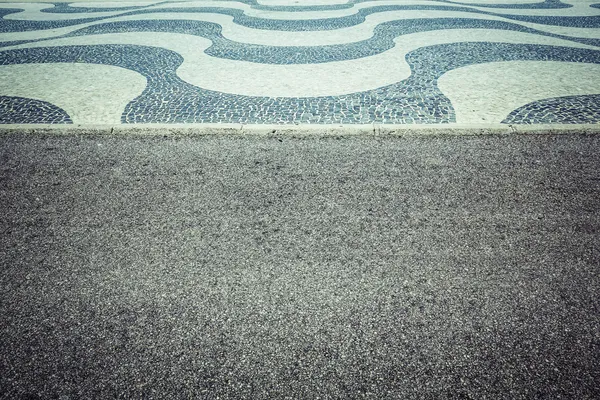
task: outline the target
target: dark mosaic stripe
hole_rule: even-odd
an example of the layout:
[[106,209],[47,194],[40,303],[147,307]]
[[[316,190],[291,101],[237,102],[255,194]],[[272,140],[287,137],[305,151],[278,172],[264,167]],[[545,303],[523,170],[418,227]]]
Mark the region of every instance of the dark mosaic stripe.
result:
[[[23,32],[37,30],[53,29],[75,25],[83,23],[96,21],[103,18],[88,18],[86,19],[82,19],[63,21],[32,21],[10,20],[4,19],[0,20],[0,32]],[[11,14],[8,13],[4,15]]]
[[163,2],[149,5],[149,6],[139,6],[117,7],[108,8],[94,7],[73,7],[68,3],[60,3],[62,2],[52,3],[55,7],[41,12],[52,14],[61,14],[97,12],[125,11],[133,11],[143,9],[150,6],[154,6],[160,5],[169,3],[166,1]]
[[413,73],[407,80],[381,88],[343,96],[329,96],[310,98],[275,98],[232,95],[201,89],[181,80],[174,72],[183,60],[178,54],[164,49],[138,46],[118,45],[88,46],[68,46],[57,48],[21,49],[0,52],[0,64],[14,64],[44,62],[84,62],[120,66],[140,73],[147,78],[148,84],[144,92],[127,106],[122,119],[123,123],[214,122],[241,123],[403,123],[446,123],[455,121],[454,111],[448,99],[441,93],[436,84],[438,78],[447,71],[472,64],[499,61],[525,60],[600,63],[600,51],[563,47],[493,43],[458,43],[421,48],[408,54],[407,58]]
[[[558,0],[547,0],[543,2],[524,4],[474,4],[457,2],[440,0],[435,0],[437,1],[457,5],[504,9],[560,9],[573,7],[571,5],[562,3]],[[345,4],[310,6],[273,6],[254,4],[253,3],[252,8],[274,11],[326,11],[352,8],[356,4],[372,1],[373,0],[356,0]]]
[[[600,16],[580,16],[576,17],[572,16],[536,16],[514,15],[502,17],[518,21],[535,23],[547,25],[570,27],[593,28],[600,28]],[[503,15],[498,14],[499,17]]]
[[[364,1],[358,1],[356,2],[351,2],[344,4],[330,5],[308,6],[274,6],[257,4],[252,6],[252,8],[261,10],[274,11],[296,12],[309,11],[328,11],[346,9],[352,8],[356,4]],[[369,1],[371,0],[364,0]]]
[[2,18],[7,15],[16,13],[22,11],[22,9],[14,8],[0,8],[0,21],[0,25],[8,21],[5,21],[1,20],[1,18]]
[[[250,0],[231,0],[234,2],[245,3],[256,9],[275,11],[326,11],[352,8],[357,4],[371,1],[373,0],[354,0],[344,4],[301,6],[303,5],[285,6],[273,6],[260,4],[256,1]],[[436,1],[451,4],[476,7],[480,7],[504,9],[559,9],[572,7],[571,5],[563,3],[558,0],[548,0],[541,2],[525,4],[491,4],[487,3],[475,4],[441,0]],[[149,6],[136,6],[108,8],[90,7],[71,7],[70,3],[56,2],[55,7],[43,12],[54,13],[71,13],[90,12],[119,11],[138,10]],[[151,5],[152,6],[167,4],[169,1],[165,1]]]
[[503,9],[557,9],[572,8],[572,5],[563,3],[559,0],[547,0],[543,2],[538,3],[520,4],[500,4],[478,3],[480,4],[459,2],[440,0],[436,0],[438,1],[453,4],[476,7],[481,7]]
[[[243,26],[266,30],[303,31],[309,31],[332,30],[357,25],[364,22],[366,16],[387,11],[401,11],[405,10],[428,11],[459,11],[501,17],[508,19],[551,25],[574,27],[600,27],[600,16],[571,17],[557,16],[538,16],[506,15],[489,11],[483,11],[468,7],[436,6],[389,5],[391,6],[375,6],[359,10],[357,13],[349,16],[311,20],[275,20],[246,16],[243,11],[224,8],[188,8],[184,9],[178,8],[160,10],[160,12],[211,12],[229,15],[234,17],[234,22]],[[142,10],[128,13],[126,15],[153,13],[158,12],[154,10]]]
[[600,123],[600,94],[594,95],[570,96],[546,99],[530,103],[511,112],[503,122],[509,124],[537,124],[541,123],[554,124],[595,124]]
[[[125,11],[135,11],[150,7],[162,5],[170,3],[178,3],[178,0],[173,0],[169,1],[164,1],[146,5],[119,7],[81,7],[71,6],[72,3],[66,2],[57,2],[51,3],[56,7],[42,11],[44,12],[52,14],[54,13],[59,14],[98,12]],[[244,3],[254,7],[258,6],[258,2],[251,0],[219,0],[219,1],[235,3]],[[363,0],[367,2],[371,0]]]
[[34,123],[57,124],[73,124],[70,116],[62,109],[48,102],[38,100],[19,97],[7,96],[0,96],[0,124],[25,124]]
[[[199,8],[179,8],[156,10],[136,10],[120,14],[121,16],[163,12],[183,13],[188,12],[207,12],[218,13],[233,16],[235,23],[248,27],[266,30],[309,31],[329,30],[358,25],[364,21],[367,15],[386,11],[407,10],[463,11],[486,15],[498,16],[509,19],[551,25],[574,27],[600,27],[600,16],[576,17],[550,16],[551,17],[535,16],[505,15],[486,11],[482,11],[467,7],[437,6],[409,6],[396,5],[392,6],[376,6],[360,10],[357,14],[338,18],[328,18],[313,20],[274,20],[245,16],[243,11],[226,8],[205,7]],[[21,31],[55,28],[104,19],[102,18],[93,18],[80,19],[69,21],[20,21],[4,20],[0,21],[0,32]]]
[[143,21],[121,22],[97,25],[82,29],[65,36],[79,36],[95,34],[131,32],[159,32],[182,33],[203,37],[211,40],[214,44],[204,52],[214,57],[270,64],[296,64],[319,63],[355,59],[379,54],[394,47],[394,39],[402,35],[426,31],[452,29],[491,29],[516,31],[563,39],[590,45],[600,46],[600,40],[569,37],[542,32],[515,24],[506,22],[471,19],[444,19],[427,19],[401,20],[384,23],[375,28],[373,37],[367,40],[348,44],[313,47],[289,46],[288,47],[241,44],[222,37],[220,25],[208,22],[192,21]]

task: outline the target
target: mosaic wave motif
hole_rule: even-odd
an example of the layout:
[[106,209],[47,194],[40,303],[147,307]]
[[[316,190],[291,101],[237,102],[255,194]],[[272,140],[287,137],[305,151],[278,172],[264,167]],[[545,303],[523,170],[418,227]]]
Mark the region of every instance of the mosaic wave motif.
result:
[[45,102],[33,99],[8,96],[0,96],[0,123],[17,123],[22,124],[37,123],[41,122],[51,124],[71,124],[72,122],[70,118],[66,112],[52,104]]
[[[546,99],[536,102],[530,103],[511,112],[502,123],[517,124],[530,124],[543,123],[547,124],[560,123],[574,124],[597,123],[600,119],[600,107],[598,107],[600,100],[600,95],[590,95],[586,96],[568,96],[557,98]],[[555,110],[561,110],[561,113],[555,113]]]
[[[227,1],[62,3],[0,3],[0,79],[0,123],[273,123],[369,124],[374,123],[500,123],[523,124],[546,123],[598,123],[600,104],[600,11],[596,1],[576,0],[534,2],[519,0],[503,0],[500,5],[478,1],[424,1],[388,0],[374,1],[312,0],[301,2],[283,0]],[[84,79],[89,98],[84,101],[65,101],[43,90],[53,79],[73,88],[84,85],[81,76],[103,75],[101,80]],[[25,81],[18,77],[31,76],[33,65],[46,65],[47,76]],[[106,96],[107,79],[120,96]],[[535,71],[544,71],[554,78],[541,80]]]

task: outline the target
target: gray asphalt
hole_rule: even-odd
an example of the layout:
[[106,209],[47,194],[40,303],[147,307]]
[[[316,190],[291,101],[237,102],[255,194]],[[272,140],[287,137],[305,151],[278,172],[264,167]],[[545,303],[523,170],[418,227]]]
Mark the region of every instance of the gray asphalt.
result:
[[0,324],[0,398],[80,399],[89,398],[355,398],[592,399],[600,396],[600,135],[416,136],[394,137],[295,137],[59,136],[4,134],[0,136]]

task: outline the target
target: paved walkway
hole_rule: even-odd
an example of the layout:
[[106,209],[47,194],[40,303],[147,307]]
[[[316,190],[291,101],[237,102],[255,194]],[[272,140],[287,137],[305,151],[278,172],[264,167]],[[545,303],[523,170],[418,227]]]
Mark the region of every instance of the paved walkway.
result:
[[155,123],[324,124],[597,124],[600,120],[600,0],[550,0],[534,3],[524,0],[476,0],[452,1],[392,0],[369,1],[319,0],[243,0],[239,1],[90,2],[60,3],[0,2],[0,123],[105,124]]

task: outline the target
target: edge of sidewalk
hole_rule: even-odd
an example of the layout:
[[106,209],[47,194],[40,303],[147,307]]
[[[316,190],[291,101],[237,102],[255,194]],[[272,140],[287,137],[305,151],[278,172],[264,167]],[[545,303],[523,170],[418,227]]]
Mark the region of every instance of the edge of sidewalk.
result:
[[301,124],[297,125],[227,124],[143,124],[121,125],[60,125],[28,124],[7,124],[0,126],[0,135],[13,134],[54,135],[58,136],[67,135],[95,135],[130,136],[198,136],[230,135],[241,136],[391,136],[437,136],[500,135],[523,134],[533,135],[550,134],[600,134],[600,124],[552,124],[524,125],[484,124],[478,125],[466,124],[389,125],[379,124],[357,125],[316,125]]

